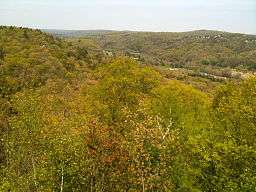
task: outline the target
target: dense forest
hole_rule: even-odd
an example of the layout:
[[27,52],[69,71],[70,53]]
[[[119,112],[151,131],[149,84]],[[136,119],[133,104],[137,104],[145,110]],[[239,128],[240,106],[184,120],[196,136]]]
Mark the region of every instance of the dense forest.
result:
[[[256,77],[252,74],[255,69],[256,37],[239,34],[229,34],[218,32],[217,37],[223,40],[200,35],[206,31],[193,32],[195,40],[191,40],[191,33],[174,34],[162,33],[142,33],[124,32],[120,33],[110,32],[84,37],[60,38],[35,29],[0,26],[0,33],[0,187],[0,191],[29,192],[72,191],[97,192],[101,191],[112,192],[129,191],[158,192],[247,192],[256,191]],[[170,66],[192,70],[193,66],[200,67],[209,65],[220,67],[215,70],[227,67],[236,70],[250,71],[251,75],[244,78],[228,78],[220,81],[190,74],[180,71],[169,71]],[[160,67],[158,61],[164,62]],[[217,32],[206,32],[210,35]],[[139,52],[139,60],[135,55]],[[126,55],[125,50],[131,51]]]
[[165,32],[138,32],[126,31],[122,32],[114,31],[60,31],[48,30],[48,32],[57,36],[76,39],[94,39],[103,49],[111,51],[116,54],[123,54],[136,57],[141,61],[149,64],[175,67],[198,68],[198,67],[205,68],[206,66],[219,67],[228,67],[238,69],[256,70],[256,35],[249,35],[217,31],[203,30],[188,32],[175,33]]
[[236,34],[214,31],[205,31],[197,31],[181,33],[151,33],[135,32],[131,33],[127,32],[121,33],[111,33],[97,38],[104,48],[108,49],[119,50],[131,53],[135,52],[139,54],[142,60],[159,65],[167,65],[175,67],[187,67],[191,68],[201,66],[227,67],[236,68],[256,69],[256,65],[255,61],[256,57],[256,36],[250,35]]

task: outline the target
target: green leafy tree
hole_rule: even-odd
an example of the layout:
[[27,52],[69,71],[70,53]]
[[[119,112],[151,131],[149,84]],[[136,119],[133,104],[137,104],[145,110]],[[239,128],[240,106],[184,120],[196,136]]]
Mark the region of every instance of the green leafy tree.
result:
[[214,125],[213,130],[209,134],[207,142],[205,142],[203,147],[206,151],[198,150],[195,154],[198,158],[198,165],[201,169],[201,173],[199,177],[199,183],[203,191],[251,191],[255,190],[255,173],[256,150],[255,145],[255,120],[256,102],[255,98],[256,84],[255,78],[251,78],[237,84],[230,83],[220,88],[215,95],[212,106],[213,110],[213,114],[212,114]]
[[112,124],[118,121],[120,122],[122,117],[122,109],[128,108],[130,110],[136,110],[140,101],[147,96],[153,88],[159,84],[160,76],[159,74],[151,69],[146,67],[142,68],[135,61],[128,59],[124,59],[120,58],[120,59],[115,60],[109,64],[99,67],[97,75],[98,82],[91,90],[92,99],[95,110],[93,113],[98,114],[101,119],[107,123]]

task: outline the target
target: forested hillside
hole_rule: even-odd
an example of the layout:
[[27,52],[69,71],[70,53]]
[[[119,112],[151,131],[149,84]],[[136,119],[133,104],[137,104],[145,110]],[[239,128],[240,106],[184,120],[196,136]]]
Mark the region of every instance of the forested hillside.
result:
[[[103,49],[111,51],[117,54],[123,54],[135,57],[148,64],[159,65],[163,65],[173,67],[199,68],[208,66],[217,67],[227,67],[241,69],[256,70],[256,35],[250,35],[213,31],[202,30],[198,31],[175,33],[131,32],[118,32],[92,33],[94,34],[84,33],[75,37],[83,38],[81,36],[93,38],[100,44]],[[74,37],[70,33],[70,37]]]
[[[202,81],[200,77],[181,78],[182,73],[168,74],[150,65],[145,65],[147,58],[142,61],[135,61],[133,55],[126,57],[103,53],[109,48],[123,52],[125,42],[130,50],[139,52],[144,56],[150,56],[153,63],[158,56],[160,61],[166,59],[172,63],[170,59],[182,61],[180,65],[186,67],[190,61],[195,65],[201,65],[201,55],[218,55],[217,59],[230,55],[235,58],[244,54],[248,60],[242,60],[246,68],[251,68],[251,64],[256,62],[254,36],[252,36],[248,44],[242,44],[249,36],[234,34],[224,43],[201,39],[190,43],[181,43],[188,41],[188,33],[180,34],[122,33],[112,33],[107,35],[78,39],[60,39],[37,30],[12,27],[0,27],[0,76],[1,98],[0,129],[0,191],[28,192],[69,191],[97,192],[101,191],[112,192],[129,191],[158,192],[231,192],[248,192],[256,189],[256,112],[256,78],[252,76],[244,79],[227,79],[216,84],[210,80],[204,82],[204,88],[208,87],[211,91],[200,89]],[[171,50],[172,55],[165,58],[162,47]],[[194,38],[197,39],[201,32],[195,32]],[[240,63],[233,67],[241,67]],[[223,33],[224,40],[227,34]],[[192,45],[196,45],[192,50]]]
[[[81,67],[85,66],[89,61],[85,59],[88,55],[87,50],[80,50],[79,46],[73,47],[64,42],[59,39],[41,32],[40,30],[23,29],[12,27],[0,27],[0,60],[1,64],[0,79],[1,85],[0,89],[2,98],[21,90],[25,87],[30,88],[41,86],[50,78],[63,78],[71,72],[77,70]],[[84,61],[77,61],[82,57]]]

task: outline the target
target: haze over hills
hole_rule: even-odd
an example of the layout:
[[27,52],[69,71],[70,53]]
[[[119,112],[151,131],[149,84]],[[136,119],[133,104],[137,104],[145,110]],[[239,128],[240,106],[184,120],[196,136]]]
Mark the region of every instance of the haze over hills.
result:
[[[84,36],[97,35],[116,32],[121,32],[142,33],[185,33],[189,34],[195,33],[200,34],[204,34],[223,33],[229,33],[231,34],[233,32],[220,31],[203,29],[191,31],[172,32],[170,31],[171,32],[163,31],[165,32],[157,31],[142,31],[124,30],[112,30],[102,29],[84,30],[75,30],[69,29],[71,30],[53,29],[40,29],[44,32],[59,36],[66,37],[80,37]],[[234,33],[237,34],[242,34],[252,36],[256,36],[256,34]]]
[[59,37],[67,38],[72,41],[86,39],[90,39],[96,42],[101,49],[111,52],[111,54],[131,56],[148,64],[174,67],[199,68],[197,67],[207,68],[207,66],[218,67],[227,67],[241,69],[256,70],[256,36],[252,35],[237,33],[231,33],[219,31],[205,30],[201,30],[186,32],[148,32],[126,31],[94,30],[71,31],[61,30],[47,30],[47,32]]
[[114,32],[113,30],[67,30],[51,29],[40,29],[44,32],[48,33],[61,37],[79,37],[95,35],[99,35],[107,33]]

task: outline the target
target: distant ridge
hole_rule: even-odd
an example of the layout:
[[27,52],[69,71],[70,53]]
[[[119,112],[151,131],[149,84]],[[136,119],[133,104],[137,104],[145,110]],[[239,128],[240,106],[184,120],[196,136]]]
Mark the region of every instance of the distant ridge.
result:
[[137,31],[125,30],[121,31],[115,30],[107,30],[101,29],[97,30],[71,30],[53,29],[41,29],[41,31],[51,34],[55,36],[62,37],[76,37],[91,36],[104,35],[110,33],[150,33],[154,34],[158,33],[165,34],[180,34],[199,35],[204,35],[223,34],[238,34],[243,35],[256,36],[255,34],[247,34],[230,32],[213,30],[209,30],[203,29],[190,31],[178,32],[170,32],[164,31],[166,32],[145,31]]
[[90,36],[104,34],[112,32],[115,32],[111,30],[66,30],[50,29],[41,29],[41,31],[51,34],[61,37],[75,37]]

